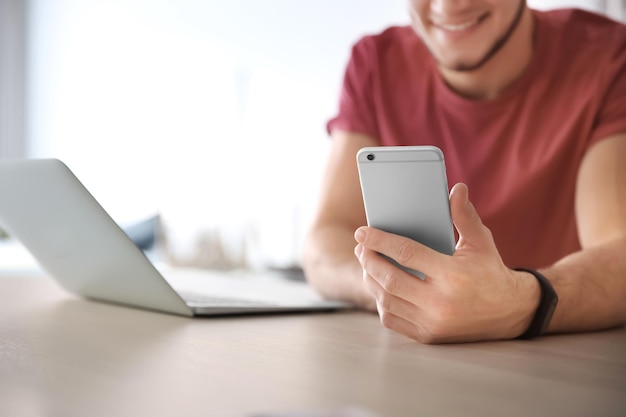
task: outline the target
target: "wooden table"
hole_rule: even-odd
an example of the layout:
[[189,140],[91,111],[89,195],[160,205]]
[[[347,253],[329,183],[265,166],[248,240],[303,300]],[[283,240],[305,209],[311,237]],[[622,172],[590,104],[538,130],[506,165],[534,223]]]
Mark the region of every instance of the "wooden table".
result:
[[0,416],[251,416],[267,414],[308,416],[307,412],[336,411],[325,415],[345,416],[626,416],[626,331],[622,328],[604,332],[546,337],[536,340],[434,346],[422,345],[383,328],[374,314],[358,312],[192,319],[86,301],[68,295],[47,277],[16,277],[0,277]]

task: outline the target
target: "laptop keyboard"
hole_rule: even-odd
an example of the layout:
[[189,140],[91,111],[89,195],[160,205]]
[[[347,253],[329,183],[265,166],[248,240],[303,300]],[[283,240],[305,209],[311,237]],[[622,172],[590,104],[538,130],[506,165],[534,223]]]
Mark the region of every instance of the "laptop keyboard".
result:
[[188,303],[194,306],[225,307],[268,307],[277,305],[271,303],[259,301],[225,297],[217,297],[204,294],[189,292],[179,292],[182,298]]

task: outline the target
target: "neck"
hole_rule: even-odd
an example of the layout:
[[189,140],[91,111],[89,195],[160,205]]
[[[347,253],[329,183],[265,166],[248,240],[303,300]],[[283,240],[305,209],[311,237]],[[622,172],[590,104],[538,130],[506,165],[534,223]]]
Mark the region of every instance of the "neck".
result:
[[439,70],[449,87],[462,96],[473,99],[486,100],[495,98],[501,94],[520,78],[530,63],[533,52],[534,19],[531,10],[527,8],[523,11],[519,24],[505,45],[487,62],[476,70],[463,72],[448,69],[440,67]]

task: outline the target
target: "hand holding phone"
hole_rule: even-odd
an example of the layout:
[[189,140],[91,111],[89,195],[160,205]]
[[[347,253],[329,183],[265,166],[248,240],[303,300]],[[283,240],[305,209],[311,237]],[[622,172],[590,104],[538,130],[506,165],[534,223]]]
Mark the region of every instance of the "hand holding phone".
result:
[[[447,178],[443,154],[439,148],[432,146],[395,146],[393,147],[372,147],[362,148],[357,154],[357,164],[368,225],[392,233],[410,238],[442,253],[452,255],[455,249],[455,238],[450,212]],[[406,271],[423,279],[424,275],[420,272],[401,265],[390,259],[394,263]]]

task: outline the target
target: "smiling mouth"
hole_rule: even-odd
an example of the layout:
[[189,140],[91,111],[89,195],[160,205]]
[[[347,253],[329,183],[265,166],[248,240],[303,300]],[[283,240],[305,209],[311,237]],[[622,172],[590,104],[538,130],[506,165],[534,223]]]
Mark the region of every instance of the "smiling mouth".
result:
[[477,25],[485,19],[489,15],[486,13],[476,18],[459,24],[450,24],[433,22],[433,25],[437,27],[446,31],[454,32],[458,32],[469,29]]

